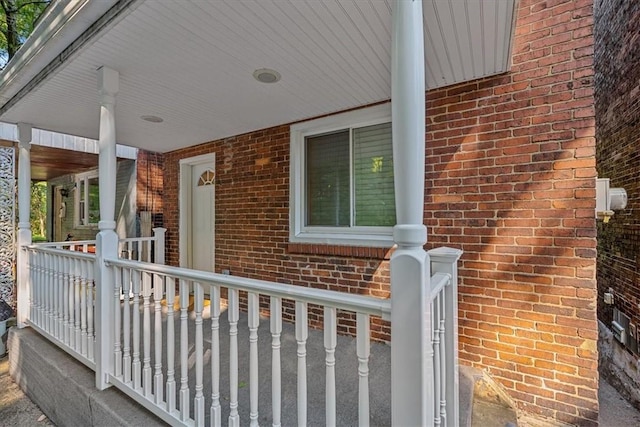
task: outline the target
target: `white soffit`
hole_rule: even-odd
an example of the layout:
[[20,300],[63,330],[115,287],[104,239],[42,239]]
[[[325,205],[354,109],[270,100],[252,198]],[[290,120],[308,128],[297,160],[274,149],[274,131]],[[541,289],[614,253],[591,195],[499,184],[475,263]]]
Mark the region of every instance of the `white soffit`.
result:
[[501,73],[508,71],[511,64],[510,58],[513,33],[515,0],[423,0],[424,17],[426,82],[429,89],[440,87]]
[[[121,143],[155,151],[164,152],[208,141],[369,104],[390,98],[391,0],[318,1],[314,0],[280,1],[242,1],[181,2],[170,0],[138,1],[128,14],[109,26],[4,113],[1,120],[16,123],[24,120],[39,128],[97,139],[99,116],[96,69],[104,65],[119,71],[121,80],[116,109],[117,140]],[[509,66],[515,0],[424,0],[425,38],[427,86],[431,89],[507,71]],[[282,75],[281,81],[271,84],[258,83],[251,74],[258,68],[275,69]],[[148,115],[162,117],[163,123],[149,123],[139,118]]]

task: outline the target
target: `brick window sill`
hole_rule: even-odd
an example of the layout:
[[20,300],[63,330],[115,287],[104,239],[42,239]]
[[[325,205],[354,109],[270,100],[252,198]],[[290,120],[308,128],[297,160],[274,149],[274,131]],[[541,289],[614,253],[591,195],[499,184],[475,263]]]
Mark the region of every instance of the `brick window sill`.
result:
[[335,256],[380,259],[389,260],[395,248],[380,248],[372,247],[350,246],[319,244],[293,243],[288,243],[288,253],[293,254]]

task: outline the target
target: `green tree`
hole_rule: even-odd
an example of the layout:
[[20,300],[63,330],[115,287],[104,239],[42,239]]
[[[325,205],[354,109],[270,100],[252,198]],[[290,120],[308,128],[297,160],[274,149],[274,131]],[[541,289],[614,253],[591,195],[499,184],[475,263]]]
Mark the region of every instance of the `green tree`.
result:
[[0,67],[4,68],[6,64],[15,54],[20,47],[31,33],[38,18],[50,2],[50,0],[37,1],[19,0],[0,0]]
[[47,196],[47,183],[43,181],[41,182],[31,182],[31,198],[30,221],[31,229],[35,237],[38,236],[45,237],[46,235]]

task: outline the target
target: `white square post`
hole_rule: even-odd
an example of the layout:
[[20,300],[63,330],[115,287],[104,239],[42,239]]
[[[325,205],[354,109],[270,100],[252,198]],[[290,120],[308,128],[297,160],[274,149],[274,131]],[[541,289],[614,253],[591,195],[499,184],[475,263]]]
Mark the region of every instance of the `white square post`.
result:
[[444,380],[446,392],[441,398],[446,403],[447,425],[457,427],[459,423],[459,376],[458,337],[458,262],[463,253],[462,250],[446,247],[439,247],[429,251],[432,273],[447,273],[451,278],[450,284],[445,289],[445,329],[447,336],[444,342],[445,349],[447,372]]
[[165,244],[166,228],[157,227],[152,229],[155,240],[154,243],[154,257],[153,262],[157,264],[165,264]]
[[99,165],[99,203],[100,211],[99,232],[96,239],[96,347],[96,387],[102,390],[110,386],[108,382],[108,376],[113,370],[113,359],[114,337],[113,325],[114,321],[114,291],[115,281],[112,271],[104,265],[104,259],[116,259],[118,251],[118,237],[115,231],[115,204],[117,161],[116,154],[115,100],[119,87],[119,75],[117,71],[102,66],[98,71],[98,89],[100,97]]

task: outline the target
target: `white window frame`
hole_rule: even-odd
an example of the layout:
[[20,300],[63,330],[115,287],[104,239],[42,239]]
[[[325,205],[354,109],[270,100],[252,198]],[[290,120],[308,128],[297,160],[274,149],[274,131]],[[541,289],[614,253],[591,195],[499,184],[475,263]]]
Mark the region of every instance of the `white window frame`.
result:
[[305,139],[308,137],[353,128],[358,128],[391,122],[391,103],[386,103],[363,109],[356,110],[292,125],[290,129],[290,151],[291,157],[290,180],[290,241],[294,243],[303,243],[379,247],[389,247],[393,245],[393,226],[364,226],[343,227],[305,226],[306,211],[305,184],[306,171],[305,152]]
[[80,206],[80,192],[83,187],[80,183],[84,182],[85,195],[84,212],[84,218],[89,218],[88,189],[88,184],[90,179],[94,178],[98,178],[98,171],[96,170],[75,175],[74,213],[74,224],[75,228],[97,228],[99,223],[91,223],[83,224],[81,217]]

